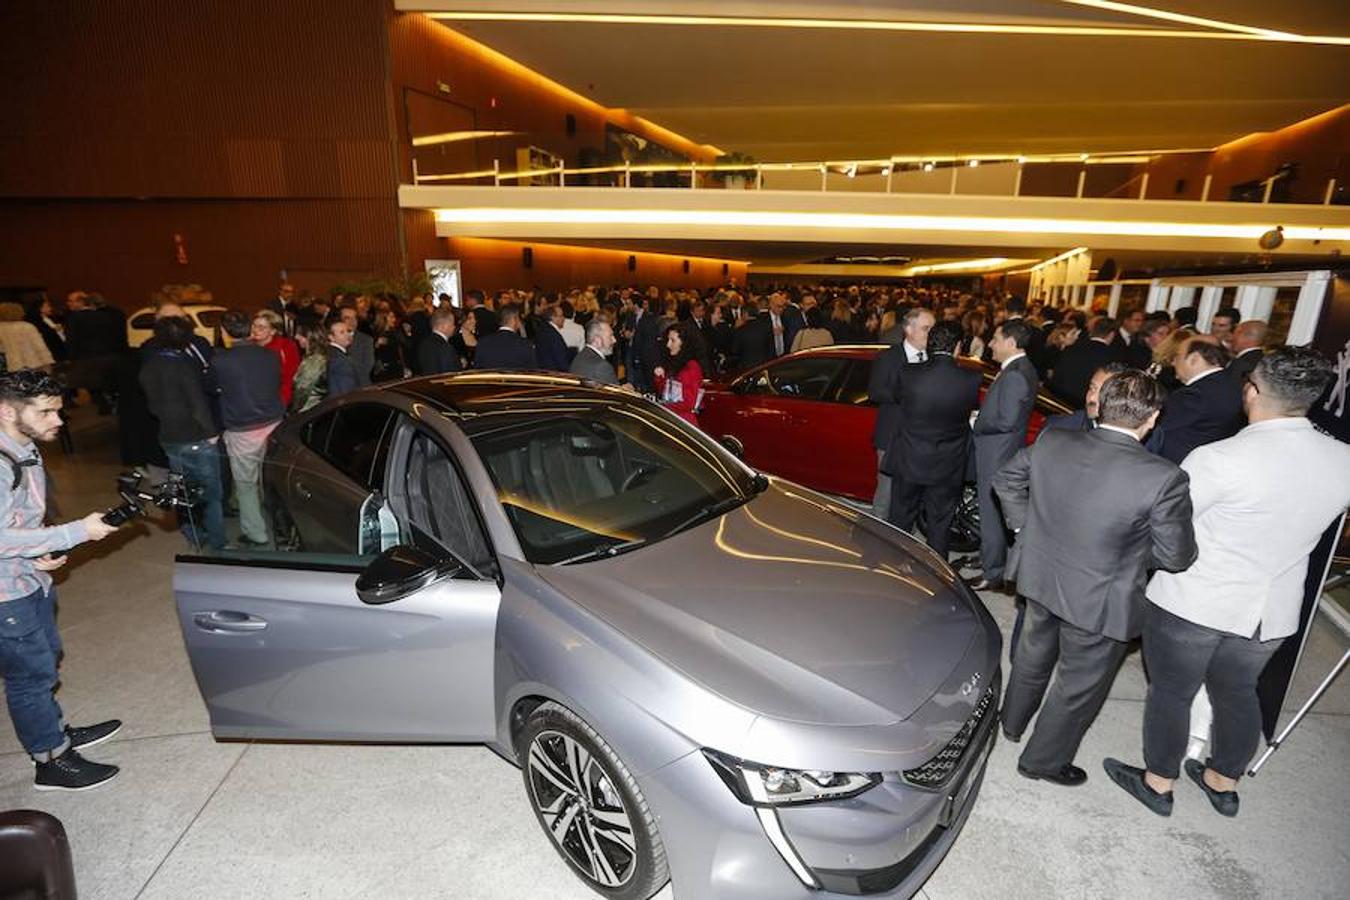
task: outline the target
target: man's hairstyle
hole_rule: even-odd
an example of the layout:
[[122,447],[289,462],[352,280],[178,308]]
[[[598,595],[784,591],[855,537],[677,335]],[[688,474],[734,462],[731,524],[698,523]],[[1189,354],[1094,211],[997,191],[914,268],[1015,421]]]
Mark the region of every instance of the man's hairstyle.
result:
[[920,307],[914,307],[906,312],[903,317],[903,325],[906,329],[917,322],[921,316],[926,315],[932,316],[933,314],[930,310]]
[[324,321],[324,325],[325,331],[330,332],[335,325],[344,323],[344,319],[342,315],[342,309],[337,309],[330,312],[326,317]]
[[500,306],[498,310],[499,327],[511,327],[521,319],[521,305],[514,303],[507,303]]
[[563,299],[559,305],[565,318],[570,320],[575,317],[575,307],[569,300]]
[[998,330],[1002,333],[1005,338],[1012,340],[1018,349],[1025,350],[1029,345],[1032,335],[1032,328],[1023,319],[1006,320],[998,326]]
[[465,293],[466,300],[473,300],[480,305],[484,303],[485,297],[483,291],[476,289],[471,289]]
[[1027,308],[1027,303],[1025,298],[1021,296],[1015,295],[1009,297],[1005,305],[1006,312],[1010,315],[1025,315]]
[[435,309],[431,314],[429,319],[430,323],[433,327],[447,321],[453,321],[455,318],[455,313],[452,308],[443,305]]
[[1107,338],[1114,334],[1118,328],[1117,322],[1109,316],[1103,316],[1094,320],[1090,328],[1090,337],[1095,338]]
[[190,320],[182,316],[165,316],[156,320],[154,326],[154,337],[162,344],[173,349],[183,349],[190,343],[195,331]]
[[1186,346],[1185,356],[1196,354],[1200,356],[1209,367],[1225,367],[1230,359],[1230,354],[1221,345],[1210,340],[1204,340],[1190,339]]
[[823,318],[820,309],[816,306],[812,306],[805,311],[804,316],[807,328],[818,329],[823,326]]
[[1288,414],[1303,415],[1322,395],[1335,377],[1332,363],[1312,348],[1287,346],[1273,349],[1262,357],[1253,371],[1252,378],[1262,396],[1277,401]]
[[612,327],[608,320],[600,316],[595,316],[589,321],[585,327],[585,333],[584,337],[587,344],[593,343],[605,327]]
[[1172,317],[1166,310],[1155,310],[1146,314],[1146,322],[1155,322],[1170,323]]
[[1198,314],[1195,307],[1184,307],[1177,310],[1174,315],[1175,322],[1180,326],[1192,327],[1196,325],[1198,318]]
[[1162,319],[1151,319],[1147,320],[1140,330],[1140,335],[1144,337],[1151,335],[1160,330],[1171,328],[1170,319],[1164,318]]
[[1144,425],[1152,414],[1162,408],[1166,390],[1152,376],[1137,370],[1129,370],[1110,376],[1102,386],[1098,396],[1099,411],[1097,420],[1102,424],[1131,429],[1136,429]]
[[957,321],[942,321],[935,324],[929,333],[927,347],[927,351],[930,355],[936,353],[953,353],[958,344],[963,336],[963,330]]
[[1232,307],[1224,307],[1217,310],[1214,314],[1213,318],[1219,318],[1221,317],[1229,319],[1233,325],[1237,324],[1241,317],[1240,311]]
[[1099,367],[1093,372],[1093,377],[1100,373],[1104,373],[1109,377],[1129,371],[1139,371],[1123,361],[1110,361]]
[[24,404],[40,397],[62,396],[64,388],[60,381],[48,373],[37,369],[21,369],[0,374],[0,403]]
[[221,315],[221,328],[234,340],[245,340],[249,338],[251,329],[252,319],[245,311],[237,309],[230,309]]

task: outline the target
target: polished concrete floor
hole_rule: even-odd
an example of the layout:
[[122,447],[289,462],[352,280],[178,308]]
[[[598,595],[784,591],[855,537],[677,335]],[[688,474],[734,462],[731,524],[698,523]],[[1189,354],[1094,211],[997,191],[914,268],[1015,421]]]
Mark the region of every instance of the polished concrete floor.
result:
[[[190,671],[175,617],[170,583],[173,554],[183,545],[176,533],[143,523],[100,544],[77,549],[62,576],[60,621],[67,648],[60,699],[74,722],[120,716],[127,724],[117,737],[88,755],[124,767],[114,783],[84,794],[36,793],[31,787],[32,769],[7,724],[0,726],[0,807],[45,809],[62,819],[71,837],[81,897],[87,900],[273,898],[593,898],[558,860],[527,808],[518,771],[483,748],[318,746],[214,742]],[[1138,762],[1144,680],[1137,653],[1128,659],[1078,758],[1091,778],[1081,789],[1065,789],[1023,779],[1015,773],[1016,747],[1002,742],[994,751],[982,795],[960,840],[920,895],[932,900],[1179,897],[1192,898],[1345,897],[1350,871],[1345,812],[1350,809],[1350,679],[1343,679],[1258,777],[1243,784],[1241,817],[1220,818],[1191,784],[1179,784],[1174,817],[1157,819],[1110,784],[1099,767],[1103,755]],[[80,412],[76,416],[77,457],[48,452],[63,509],[70,518],[113,501],[112,478],[118,469],[109,441],[110,422]],[[1320,620],[1290,703],[1300,703],[1341,652],[1346,638]],[[990,595],[987,602],[1007,631],[1013,617],[1010,600]]]

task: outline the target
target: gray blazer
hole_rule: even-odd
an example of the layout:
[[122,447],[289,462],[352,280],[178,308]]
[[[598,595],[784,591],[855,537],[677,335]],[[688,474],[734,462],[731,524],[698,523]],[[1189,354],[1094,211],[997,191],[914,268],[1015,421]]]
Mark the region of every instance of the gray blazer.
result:
[[976,471],[981,482],[992,479],[996,471],[1025,445],[1029,418],[1034,406],[1039,380],[1036,370],[1029,357],[1025,356],[1016,360],[997,376],[987,392],[979,413],[972,427],[976,456]]
[[603,356],[588,345],[583,347],[577,354],[572,363],[569,370],[571,374],[607,385],[617,385],[618,381],[614,368]]
[[1018,533],[1008,561],[1007,578],[1016,582],[1018,592],[1079,628],[1122,642],[1140,635],[1146,611],[1145,586],[1151,570],[1181,571],[1197,558],[1188,475],[1172,462],[1148,452],[1133,437],[1101,427],[1092,431],[1055,430],[1043,433],[1035,445],[1023,449],[995,475],[994,484],[1008,526]]

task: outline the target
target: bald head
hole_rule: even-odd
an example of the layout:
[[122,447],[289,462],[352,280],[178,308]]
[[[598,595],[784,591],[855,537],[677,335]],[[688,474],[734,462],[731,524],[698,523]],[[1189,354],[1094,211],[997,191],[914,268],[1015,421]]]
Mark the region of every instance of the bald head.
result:
[[1259,320],[1246,320],[1237,325],[1234,331],[1232,341],[1232,349],[1234,354],[1241,353],[1247,350],[1261,347],[1265,345],[1269,330],[1267,323]]

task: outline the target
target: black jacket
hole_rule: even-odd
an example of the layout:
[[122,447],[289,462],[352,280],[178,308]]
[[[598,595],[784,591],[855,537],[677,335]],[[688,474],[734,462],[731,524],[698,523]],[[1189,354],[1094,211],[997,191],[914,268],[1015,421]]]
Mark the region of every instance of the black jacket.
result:
[[1251,374],[1264,355],[1263,351],[1258,348],[1254,348],[1233,358],[1226,368],[1225,373],[1241,388],[1244,379]]
[[457,371],[461,369],[458,352],[451,341],[432,331],[421,339],[417,346],[414,363],[414,370],[416,375],[431,375]]
[[874,359],[869,377],[868,400],[878,406],[873,436],[873,447],[884,452],[889,449],[900,425],[899,384],[902,372],[909,364],[903,341],[882,352]]
[[482,337],[478,340],[474,360],[474,368],[479,369],[527,370],[539,368],[534,345],[525,338],[513,331],[505,329],[498,330]]
[[1146,614],[1145,585],[1151,570],[1183,571],[1197,559],[1188,476],[1175,464],[1147,452],[1133,437],[1103,428],[1083,432],[1056,429],[1020,452],[995,475],[994,485],[1007,525],[1018,533],[1009,557],[1007,576],[1016,582],[1018,593],[1039,603],[1053,614],[1086,631],[1124,642],[1139,636]]
[[1216,371],[1178,389],[1168,397],[1159,420],[1163,433],[1162,456],[1178,464],[1196,447],[1231,437],[1243,427],[1245,420],[1240,387],[1226,372]]
[[736,329],[732,338],[732,357],[731,368],[739,372],[767,361],[772,358],[773,339],[771,322],[767,314],[761,313]]
[[234,347],[217,351],[212,360],[221,394],[221,417],[225,428],[231,430],[245,430],[281,420],[284,413],[280,392],[281,366],[279,355],[269,350],[253,344],[241,342]]
[[335,397],[356,390],[361,386],[356,367],[349,353],[334,346],[329,348],[327,368],[328,397]]
[[971,437],[969,420],[971,412],[977,408],[982,379],[979,373],[963,369],[950,354],[938,354],[925,363],[906,366],[898,388],[899,425],[880,467],[883,472],[911,484],[933,485],[961,482],[964,478]]
[[1080,344],[1076,344],[1064,350],[1055,364],[1049,385],[1052,391],[1075,409],[1083,409],[1087,388],[1095,371],[1115,359],[1115,352],[1112,346],[1097,340],[1089,340]]
[[1152,361],[1152,353],[1147,344],[1138,334],[1134,335],[1127,341],[1117,332],[1111,346],[1116,360],[1140,370],[1147,370]]
[[192,444],[217,436],[218,431],[203,383],[202,369],[197,361],[180,349],[158,348],[145,355],[139,376],[151,413],[159,420],[159,437],[161,444]]
[[568,371],[570,363],[570,354],[561,333],[546,319],[539,316],[536,320],[535,335],[535,348],[538,366],[547,370],[563,372]]

